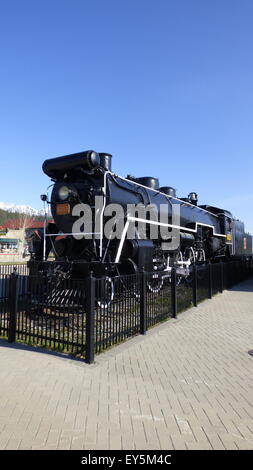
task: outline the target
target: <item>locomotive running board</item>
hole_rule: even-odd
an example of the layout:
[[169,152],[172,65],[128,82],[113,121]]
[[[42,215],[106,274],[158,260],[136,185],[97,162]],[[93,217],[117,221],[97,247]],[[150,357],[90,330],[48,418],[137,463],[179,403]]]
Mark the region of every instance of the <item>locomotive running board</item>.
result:
[[213,229],[213,234],[214,236],[226,238],[226,235],[220,234],[215,233],[214,230],[214,226],[206,224],[200,222],[196,222],[196,228],[194,229],[189,228],[181,226],[170,224],[166,224],[166,223],[149,220],[131,216],[127,216],[127,220],[123,230],[119,246],[117,252],[115,260],[115,264],[119,262],[123,246],[126,236],[127,232],[130,222],[139,222],[156,225],[170,228],[174,228],[179,230],[186,231],[193,233],[197,233],[197,230],[198,226],[202,226],[206,227],[211,228]]

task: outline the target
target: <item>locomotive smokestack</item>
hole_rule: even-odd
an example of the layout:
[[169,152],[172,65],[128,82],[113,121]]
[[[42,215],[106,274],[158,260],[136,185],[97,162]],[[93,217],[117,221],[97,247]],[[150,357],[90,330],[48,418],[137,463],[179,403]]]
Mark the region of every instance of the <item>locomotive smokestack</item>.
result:
[[100,166],[101,166],[105,169],[109,171],[111,171],[112,155],[108,153],[99,153],[100,159]]

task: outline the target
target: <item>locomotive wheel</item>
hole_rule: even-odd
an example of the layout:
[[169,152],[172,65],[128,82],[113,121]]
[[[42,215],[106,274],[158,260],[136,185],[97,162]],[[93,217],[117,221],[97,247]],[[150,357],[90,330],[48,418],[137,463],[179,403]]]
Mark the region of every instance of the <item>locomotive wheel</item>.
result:
[[155,293],[155,294],[160,292],[163,287],[164,283],[164,278],[162,274],[167,265],[167,261],[164,257],[164,255],[159,252],[159,250],[158,249],[154,256],[153,261],[153,270],[154,272],[148,276],[147,287],[150,292]]
[[187,247],[185,250],[184,254],[186,259],[189,260],[190,260],[191,264],[195,262],[196,260],[195,254],[193,248],[191,247]]
[[159,293],[163,287],[164,281],[160,274],[158,273],[156,274],[152,274],[152,279],[147,284],[148,290],[153,293]]
[[[136,284],[135,276],[138,272],[138,268],[135,262],[130,258],[125,261],[124,265],[120,268],[118,268],[119,280],[123,287],[128,291],[130,291],[135,298],[138,299],[140,298],[140,289],[138,281]],[[125,274],[129,276],[129,277],[124,279]],[[132,274],[133,278],[131,279]],[[123,277],[120,276],[123,275]]]
[[182,262],[183,260],[183,256],[181,251],[179,251],[176,256],[176,262]]
[[205,252],[202,248],[202,250],[198,250],[197,253],[197,261],[200,262],[205,262],[206,258],[205,256]]
[[[175,263],[184,261],[183,255],[181,251],[179,251],[176,256]],[[179,275],[177,275],[176,285],[179,285],[184,277],[185,276]]]
[[193,279],[193,272],[192,274],[193,264],[194,264],[196,260],[195,253],[192,247],[186,247],[184,252],[184,256],[187,261],[190,261],[190,265],[189,268],[190,272],[188,276],[185,279],[185,280],[187,284],[191,284]]
[[96,302],[98,307],[102,309],[107,309],[110,305],[114,298],[114,284],[113,280],[109,277],[106,277],[103,281],[102,278],[98,286],[99,293],[98,291],[97,296]]

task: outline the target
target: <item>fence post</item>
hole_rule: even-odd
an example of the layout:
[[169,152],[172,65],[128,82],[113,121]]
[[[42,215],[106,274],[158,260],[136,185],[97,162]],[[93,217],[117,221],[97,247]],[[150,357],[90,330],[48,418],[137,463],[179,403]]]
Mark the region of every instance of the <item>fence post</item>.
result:
[[147,276],[144,268],[143,266],[140,276],[140,334],[144,335],[145,333],[146,335],[147,327],[147,284],[146,286],[147,280]]
[[195,263],[193,265],[193,303],[196,308],[198,304],[197,303],[197,267]]
[[177,280],[176,269],[173,265],[171,272],[171,292],[172,310],[172,316],[173,318],[177,318],[177,295],[176,282]]
[[92,275],[91,271],[87,279],[86,288],[86,327],[86,350],[85,361],[89,364],[94,362],[94,326],[95,304],[95,287],[96,279]]
[[220,262],[220,288],[219,290],[221,294],[223,291],[223,286],[224,288],[223,283],[223,263],[221,259]]
[[213,298],[212,297],[212,265],[210,261],[209,262],[208,267],[209,283],[209,299]]
[[9,296],[9,306],[10,310],[9,314],[8,335],[8,342],[10,343],[15,342],[16,338],[16,321],[17,317],[18,301],[18,275],[14,269],[14,272],[10,274]]

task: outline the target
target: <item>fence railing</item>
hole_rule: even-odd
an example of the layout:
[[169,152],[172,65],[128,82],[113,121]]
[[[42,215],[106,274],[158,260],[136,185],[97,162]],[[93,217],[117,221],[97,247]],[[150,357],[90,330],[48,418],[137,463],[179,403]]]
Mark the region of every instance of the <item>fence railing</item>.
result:
[[78,356],[90,363],[94,361],[95,355],[138,334],[145,334],[147,330],[157,324],[170,318],[176,318],[177,314],[222,291],[253,275],[253,267],[252,260],[224,262],[194,266],[189,277],[182,278],[173,267],[170,275],[159,272],[148,273],[144,271],[136,274],[96,279],[91,275],[85,279],[52,278],[45,275],[30,275],[27,266],[1,266],[0,277],[0,336],[7,338],[9,342],[19,341]]

